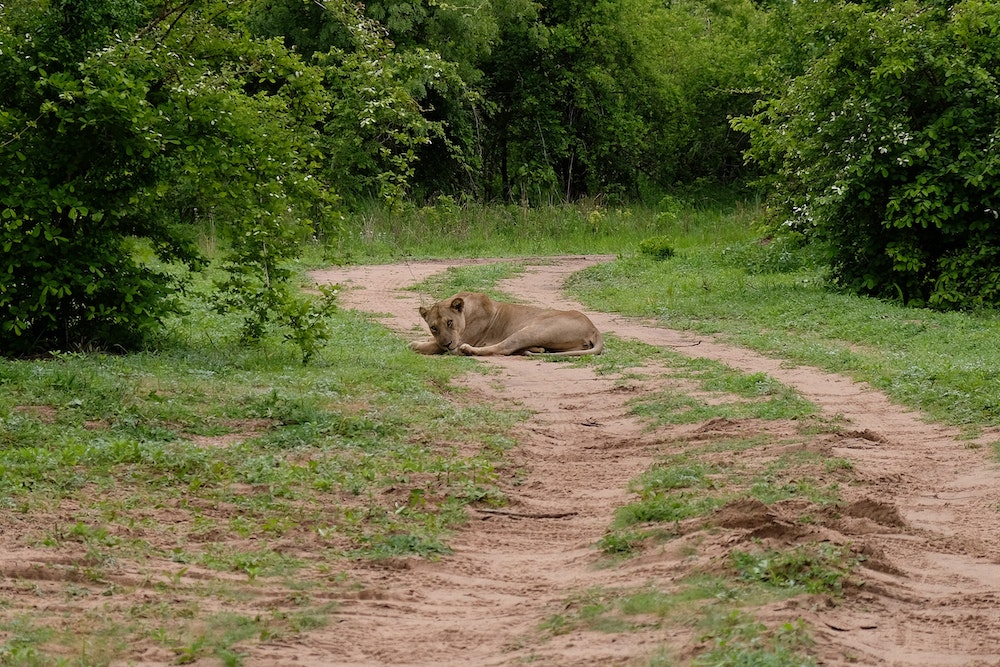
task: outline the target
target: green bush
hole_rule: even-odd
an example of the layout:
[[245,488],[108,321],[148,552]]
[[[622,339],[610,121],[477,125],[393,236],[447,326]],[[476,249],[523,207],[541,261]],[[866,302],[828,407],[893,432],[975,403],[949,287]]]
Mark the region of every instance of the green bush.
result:
[[750,156],[773,169],[781,224],[828,246],[834,282],[856,292],[942,308],[961,308],[1000,304],[1000,277],[995,249],[1000,243],[1000,154],[995,147],[1000,134],[1000,39],[1000,5],[986,0],[964,0],[953,5],[933,2],[848,3],[828,2],[796,4],[797,11],[810,14],[809,29],[799,36],[802,50],[818,53],[810,66],[784,93],[735,125],[752,136]]
[[129,346],[149,330],[169,307],[170,278],[133,260],[129,238],[142,235],[154,240],[163,257],[188,256],[189,248],[134,215],[164,166],[156,110],[144,100],[151,74],[143,64],[109,51],[91,51],[111,39],[112,31],[133,31],[146,18],[121,3],[95,2],[85,6],[71,3],[49,8],[48,3],[14,3],[0,25],[0,85],[6,92],[0,107],[0,203],[0,350],[7,354],[93,342]]
[[790,233],[731,245],[723,249],[722,256],[726,264],[745,270],[749,274],[757,275],[777,273],[790,273],[817,265],[820,261],[814,250],[804,245],[801,238]]
[[0,29],[0,185],[0,355],[82,347],[131,348],[142,342],[179,303],[172,298],[185,267],[200,267],[201,258],[194,240],[199,209],[218,217],[229,245],[232,279],[226,283],[238,304],[252,311],[253,322],[279,321],[291,326],[308,319],[299,304],[284,298],[291,273],[285,266],[332,196],[313,174],[312,128],[323,108],[319,74],[276,41],[254,39],[226,26],[228,5],[209,0],[184,3],[173,8],[113,0],[49,3],[9,0]]
[[656,236],[644,239],[640,242],[638,247],[640,254],[651,257],[656,260],[665,260],[674,256],[675,252],[672,241],[668,236]]

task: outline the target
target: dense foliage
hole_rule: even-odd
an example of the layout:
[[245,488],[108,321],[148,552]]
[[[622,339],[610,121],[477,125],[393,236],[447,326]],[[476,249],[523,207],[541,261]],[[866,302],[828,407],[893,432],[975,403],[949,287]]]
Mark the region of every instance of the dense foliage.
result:
[[[620,196],[696,176],[732,179],[740,145],[727,141],[727,115],[747,108],[762,72],[753,65],[753,44],[743,44],[731,33],[755,19],[753,4],[735,0],[718,13],[700,1],[686,0],[668,8],[648,0],[616,2],[481,0],[469,6],[390,0],[358,5],[346,2],[187,0],[5,0],[0,10],[0,242],[0,347],[5,355],[85,345],[132,347],[142,342],[177,305],[170,295],[183,286],[184,268],[198,268],[202,259],[196,237],[207,226],[224,239],[227,272],[218,305],[245,311],[247,337],[259,337],[274,321],[289,326],[307,357],[323,334],[314,311],[289,286],[289,260],[303,238],[337,234],[338,209],[374,196],[395,204],[410,196],[457,195],[542,202],[608,194]],[[705,68],[711,51],[727,52],[725,61]],[[678,63],[671,73],[659,66],[664,57]]]
[[539,8],[537,20],[508,24],[501,36],[502,45],[483,64],[486,74],[484,93],[490,104],[482,137],[482,187],[487,197],[542,202],[573,200],[581,196],[633,197],[638,193],[704,177],[714,180],[735,180],[743,175],[741,139],[729,130],[728,116],[749,112],[767,75],[759,45],[748,38],[766,24],[766,16],[748,2],[711,3],[680,1],[668,5],[640,0],[600,1],[554,0]]
[[769,166],[787,226],[830,247],[834,279],[850,290],[944,308],[1000,304],[1000,155],[997,144],[1000,133],[1000,4],[982,0],[965,0],[954,4],[937,2],[812,3],[801,39],[802,50],[816,54],[806,71],[754,116],[738,124],[753,136],[752,156]]
[[737,183],[754,174],[768,176],[788,229],[830,248],[834,277],[849,289],[947,308],[1000,303],[996,138],[1000,121],[998,86],[1000,8],[985,0],[750,1],[745,0],[474,0],[459,6],[431,0],[174,0],[0,0],[0,354],[89,346],[133,348],[158,329],[189,269],[200,268],[206,227],[225,251],[217,306],[244,312],[246,338],[257,338],[277,323],[308,357],[325,335],[320,308],[290,286],[292,260],[304,239],[337,237],[341,215],[373,198],[388,204],[477,201],[531,204],[661,198],[671,188],[696,182]]
[[232,250],[231,265],[239,269],[229,282],[239,303],[271,305],[265,314],[259,308],[248,320],[249,329],[299,298],[281,287],[283,266],[309,228],[310,216],[330,199],[314,177],[312,137],[326,105],[320,78],[278,42],[247,38],[227,25],[226,3],[189,1],[167,6],[132,0],[63,1],[57,2],[8,2],[0,32],[0,85],[6,93],[0,108],[0,245],[4,249],[0,265],[0,347],[6,353],[89,344],[127,348],[141,341],[176,304],[169,296],[178,286],[178,266],[197,267],[201,259],[191,222],[203,214],[224,219]]

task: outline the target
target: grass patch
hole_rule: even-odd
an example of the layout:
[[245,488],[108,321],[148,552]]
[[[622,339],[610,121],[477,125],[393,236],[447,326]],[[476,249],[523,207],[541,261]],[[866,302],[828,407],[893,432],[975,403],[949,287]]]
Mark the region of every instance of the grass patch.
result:
[[[592,588],[569,597],[560,605],[560,612],[549,617],[539,628],[542,635],[550,637],[585,631],[624,633],[669,626],[673,634],[689,632],[689,643],[702,645],[691,665],[756,665],[782,667],[817,664],[808,652],[813,643],[809,626],[800,620],[780,622],[767,626],[754,618],[752,610],[755,606],[801,594],[824,594],[838,596],[856,561],[849,549],[824,543],[801,545],[787,552],[774,550],[734,551],[730,556],[727,574],[691,573],[666,589],[653,584],[635,588]],[[668,649],[662,649],[652,656],[648,664],[677,664]]]
[[843,583],[856,561],[849,550],[841,546],[826,543],[798,545],[794,549],[781,551],[773,549],[751,552],[737,550],[730,553],[730,564],[741,581],[754,583],[795,593],[830,594],[838,595],[842,593]]
[[961,426],[974,435],[980,428],[1000,425],[1000,386],[992,380],[1000,373],[1000,352],[993,342],[1000,336],[1000,323],[994,311],[967,313],[943,313],[839,293],[828,285],[808,249],[756,244],[748,227],[741,241],[732,232],[704,242],[679,238],[676,256],[661,262],[636,253],[622,253],[616,261],[591,268],[573,277],[571,291],[590,309],[656,319],[673,328],[720,336],[726,341],[784,359],[848,375],[879,388],[901,404],[927,412],[934,420]]
[[[748,431],[740,437],[717,436],[686,443],[682,441],[629,486],[637,499],[617,509],[613,523],[599,545],[606,555],[617,558],[638,554],[644,542],[668,540],[678,536],[680,523],[691,519],[707,518],[726,503],[742,498],[754,498],[768,504],[795,498],[822,505],[834,504],[840,499],[837,482],[820,482],[821,473],[850,472],[849,466],[830,467],[828,457],[805,448],[796,449],[796,438],[777,440],[769,434],[766,423],[781,420],[796,423],[804,443],[815,431],[816,407],[789,387],[763,373],[743,373],[712,360],[688,358],[668,350],[659,351],[663,377],[678,384],[655,392],[648,392],[631,404],[634,413],[649,420],[651,429],[666,425],[709,423],[714,420],[749,424]],[[752,455],[741,458],[740,453],[752,451]],[[773,447],[778,453],[766,454]]]
[[[15,532],[19,543],[9,547],[40,552],[39,581],[67,596],[99,602],[109,612],[65,631],[37,605],[25,614],[14,599],[0,608],[0,662],[14,664],[103,664],[134,659],[137,647],[163,646],[181,663],[210,659],[240,665],[244,646],[302,627],[321,625],[333,607],[302,601],[301,584],[337,588],[336,563],[344,559],[435,558],[447,553],[451,532],[466,520],[465,504],[504,504],[497,482],[513,427],[524,414],[461,402],[450,378],[475,366],[465,358],[429,358],[410,353],[404,342],[365,317],[343,310],[330,315],[335,336],[306,367],[293,346],[277,338],[252,347],[238,343],[239,325],[213,312],[197,289],[191,291],[188,317],[169,323],[160,350],[129,355],[61,354],[48,359],[0,361],[0,530]],[[157,608],[134,608],[135,616],[119,613],[137,586],[153,586],[165,602]],[[124,564],[145,576],[145,584],[110,584]],[[260,583],[284,593],[265,605],[274,615],[261,614]],[[26,595],[52,594],[35,585],[32,569],[24,577]]]
[[679,380],[689,381],[667,389],[644,396],[633,404],[635,413],[652,421],[652,425],[697,423],[716,418],[743,419],[802,419],[815,415],[816,407],[800,396],[795,390],[763,373],[743,373],[713,360],[684,357],[678,353],[665,350],[660,354],[668,365],[667,376]]
[[[518,257],[569,254],[612,254],[637,251],[643,241],[656,236],[660,243],[679,249],[714,238],[744,239],[747,235],[739,227],[749,225],[757,211],[755,206],[748,206],[737,200],[732,192],[705,191],[689,194],[674,215],[664,215],[659,209],[642,206],[605,206],[595,201],[569,205],[529,208],[515,205],[501,206],[483,206],[471,203],[460,205],[446,198],[434,206],[386,210],[378,204],[357,212],[345,221],[343,234],[325,250],[325,261],[376,263],[414,258],[469,257]],[[727,210],[727,216],[719,216],[719,210]]]
[[[668,626],[675,637],[685,629],[691,633],[686,645],[699,647],[693,665],[815,665],[808,653],[811,643],[809,627],[797,622],[764,625],[754,617],[755,608],[781,598],[809,594],[838,596],[857,561],[849,548],[825,544],[795,544],[797,532],[787,526],[813,524],[824,509],[840,502],[840,482],[850,482],[853,470],[841,460],[834,460],[816,438],[817,434],[836,430],[836,425],[819,419],[815,406],[772,377],[762,373],[744,373],[713,361],[687,358],[668,350],[655,355],[668,388],[644,395],[632,403],[633,411],[648,420],[652,429],[667,425],[701,424],[699,428],[663,443],[664,455],[629,485],[636,499],[619,508],[611,525],[598,544],[610,566],[661,549],[681,549],[675,556],[692,573],[675,588],[667,590],[651,585],[640,591],[590,591],[587,605],[572,599],[567,603],[570,613],[556,614],[543,629],[551,635],[611,628],[618,632],[634,632],[650,626]],[[787,529],[790,545],[768,549],[747,546],[729,552],[724,572],[698,556],[698,546],[726,524],[715,522],[731,504],[730,520],[772,531],[775,540]],[[666,647],[650,657],[648,664],[679,664]],[[772,524],[768,512],[782,513],[782,521]],[[675,548],[668,544],[685,537]]]
[[645,365],[651,361],[663,358],[667,353],[664,349],[638,341],[622,339],[610,332],[603,335],[606,345],[606,352],[600,355],[576,358],[572,363],[581,365],[585,364],[593,369],[598,375],[620,375],[622,381],[627,381],[630,377],[627,372],[631,368]]
[[523,265],[512,262],[498,262],[494,263],[455,267],[449,267],[443,272],[432,276],[411,286],[410,290],[428,294],[437,299],[443,299],[459,292],[484,292],[493,299],[504,301],[514,301],[513,297],[496,289],[496,282],[517,276],[526,269]]
[[[553,637],[584,631],[626,633],[644,629],[656,629],[669,625],[674,633],[685,632],[690,634],[692,643],[701,642],[705,647],[689,664],[702,665],[750,665],[766,667],[788,667],[817,664],[807,653],[813,643],[809,627],[801,621],[793,621],[767,626],[742,610],[740,605],[767,595],[762,582],[743,582],[715,576],[695,575],[682,580],[670,591],[650,585],[636,588],[592,588],[574,595],[562,603],[562,610],[546,619],[539,628],[543,636]],[[680,664],[668,649],[661,649],[649,658],[648,665],[669,665]]]
[[630,490],[638,495],[638,500],[617,509],[611,531],[627,529],[640,524],[659,523],[672,523],[699,516],[705,516],[711,513],[725,502],[724,497],[712,495],[709,491],[716,486],[708,474],[709,469],[699,463],[655,466],[631,484]]
[[815,666],[817,661],[803,652],[813,644],[808,627],[800,621],[784,623],[771,628],[738,611],[732,611],[705,622],[704,639],[710,642],[710,648],[694,660],[693,664],[708,666],[801,667]]

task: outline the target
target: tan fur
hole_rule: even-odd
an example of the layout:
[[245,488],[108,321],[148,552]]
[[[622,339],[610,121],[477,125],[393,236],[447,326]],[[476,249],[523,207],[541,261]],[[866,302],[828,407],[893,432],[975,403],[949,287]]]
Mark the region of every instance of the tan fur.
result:
[[418,309],[431,331],[434,341],[411,343],[411,349],[422,354],[440,354],[450,352],[479,356],[548,353],[567,355],[600,354],[604,348],[602,335],[586,315],[578,311],[563,311],[494,301],[482,293],[462,292],[429,307]]

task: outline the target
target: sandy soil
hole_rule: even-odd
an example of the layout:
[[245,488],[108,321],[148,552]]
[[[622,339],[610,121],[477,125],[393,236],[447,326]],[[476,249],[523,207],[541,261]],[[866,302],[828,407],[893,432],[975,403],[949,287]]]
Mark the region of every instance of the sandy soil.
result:
[[[541,634],[538,627],[584,591],[649,584],[668,589],[672,581],[750,538],[783,541],[830,540],[869,555],[857,577],[864,582],[840,599],[800,598],[761,610],[772,622],[800,618],[810,623],[816,643],[811,651],[822,665],[1000,665],[1000,540],[998,472],[985,443],[960,440],[955,429],[927,423],[869,387],[838,376],[641,322],[601,313],[588,313],[602,331],[722,362],[747,372],[764,372],[793,387],[843,425],[840,435],[819,434],[810,447],[854,462],[850,483],[842,488],[843,513],[808,529],[782,516],[782,507],[730,507],[714,531],[700,531],[696,541],[677,540],[616,567],[598,567],[602,557],[595,545],[609,527],[615,509],[631,500],[626,486],[674,441],[784,428],[779,424],[718,420],[705,424],[649,430],[628,414],[627,400],[656,387],[657,372],[625,382],[580,368],[528,358],[484,358],[496,373],[466,377],[470,399],[520,403],[535,413],[517,435],[519,446],[513,454],[522,472],[505,490],[512,502],[501,512],[471,511],[472,519],[453,541],[455,553],[436,562],[408,559],[364,567],[354,574],[365,584],[357,599],[346,599],[331,627],[303,635],[294,646],[257,646],[247,664],[272,665],[585,665],[642,664],[666,645],[684,660],[697,649],[699,638],[683,624],[611,634],[580,629],[556,636]],[[379,319],[408,339],[425,338],[417,311],[422,297],[402,289],[428,276],[464,262],[439,261],[332,269],[314,274],[319,282],[343,284],[342,305],[362,310],[374,308]],[[560,292],[564,277],[606,257],[568,257],[542,260],[500,288],[534,305],[580,309]]]

